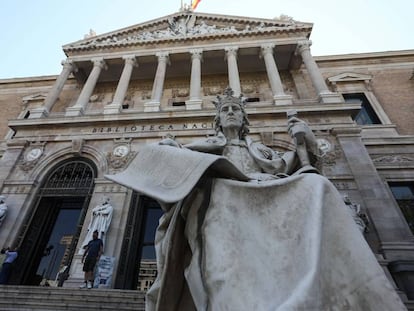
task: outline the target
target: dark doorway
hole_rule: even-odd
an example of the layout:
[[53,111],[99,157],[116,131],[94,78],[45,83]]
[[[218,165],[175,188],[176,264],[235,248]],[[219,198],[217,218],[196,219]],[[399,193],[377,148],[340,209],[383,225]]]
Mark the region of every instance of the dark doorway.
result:
[[19,253],[10,282],[12,284],[36,285],[45,284],[53,286],[61,286],[72,261],[94,185],[94,179],[96,175],[96,168],[90,160],[78,158],[60,164],[53,169],[40,188],[37,199],[31,212],[26,218],[19,236]]
[[146,291],[152,284],[156,276],[156,261],[154,243],[156,229],[158,225],[159,219],[163,213],[162,209],[157,202],[147,197],[138,194],[134,192],[132,196],[125,233],[122,246],[120,260],[118,268],[117,277],[115,283],[115,288]]

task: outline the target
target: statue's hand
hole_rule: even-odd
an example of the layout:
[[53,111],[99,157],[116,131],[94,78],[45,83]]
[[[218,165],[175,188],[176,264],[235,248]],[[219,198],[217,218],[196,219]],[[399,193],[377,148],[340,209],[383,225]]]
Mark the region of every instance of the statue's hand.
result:
[[317,154],[317,144],[316,139],[312,131],[306,122],[296,117],[290,117],[288,123],[288,130],[289,134],[292,138],[296,138],[295,141],[297,145],[305,143],[307,148],[308,152],[313,152],[311,153]]
[[304,136],[312,131],[310,129],[306,122],[296,117],[290,117],[288,121],[288,131],[289,135],[293,138],[297,137],[297,133],[303,133]]
[[271,160],[273,157],[273,153],[271,149],[265,146],[262,146],[258,147],[258,149],[261,153],[265,159]]
[[181,148],[180,144],[178,143],[174,140],[170,138],[166,138],[162,140],[159,143],[159,145],[165,145]]

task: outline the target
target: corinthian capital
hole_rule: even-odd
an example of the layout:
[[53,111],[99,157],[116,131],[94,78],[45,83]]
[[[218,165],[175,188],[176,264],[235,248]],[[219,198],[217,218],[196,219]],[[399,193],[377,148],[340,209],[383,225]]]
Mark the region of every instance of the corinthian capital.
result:
[[201,59],[202,57],[203,50],[201,49],[191,49],[189,52],[191,53],[192,59]]
[[261,46],[261,55],[263,56],[268,54],[272,54],[273,56],[275,44],[269,43],[270,44],[265,44]]
[[237,46],[233,46],[231,47],[226,47],[225,50],[227,56],[232,56],[236,57],[237,55],[238,48]]
[[313,43],[309,40],[302,40],[297,43],[297,48],[296,53],[301,54],[305,51],[307,50],[310,51],[310,47],[312,44]]
[[70,59],[66,59],[61,61],[61,65],[62,65],[64,69],[67,69],[71,71],[76,72],[78,69],[74,62],[72,62],[74,61]]
[[94,67],[101,67],[99,68],[104,69],[106,70],[108,68],[107,65],[102,57],[98,57],[100,58],[95,58],[91,59],[92,63],[93,63]]
[[124,60],[125,64],[129,64],[135,67],[139,66],[138,65],[138,63],[136,59],[135,55],[126,55],[122,57]]
[[170,64],[169,53],[167,52],[157,52],[156,55],[158,59],[158,63],[165,63]]

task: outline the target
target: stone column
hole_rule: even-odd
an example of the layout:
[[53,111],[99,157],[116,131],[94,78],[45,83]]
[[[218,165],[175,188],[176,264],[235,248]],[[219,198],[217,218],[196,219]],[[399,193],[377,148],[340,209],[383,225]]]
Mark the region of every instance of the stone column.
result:
[[314,86],[319,97],[320,102],[325,103],[334,103],[343,102],[342,96],[338,95],[340,94],[330,92],[324,79],[315,61],[312,56],[310,51],[311,41],[307,40],[298,42],[297,51],[301,56],[307,70],[310,76],[313,86]]
[[292,104],[292,96],[284,94],[283,86],[273,54],[274,44],[268,44],[261,47],[261,55],[264,59],[267,73],[270,85],[272,90],[274,102],[277,105],[288,105]]
[[43,107],[36,108],[31,110],[29,118],[39,118],[48,116],[53,106],[56,102],[69,76],[76,68],[72,61],[68,59],[63,61],[62,62],[63,68],[61,73],[58,77],[55,83],[52,88],[47,95],[44,102]]
[[104,109],[104,114],[114,114],[118,113],[122,111],[122,105],[124,101],[132,73],[134,67],[138,66],[135,56],[124,56],[123,58],[125,62],[124,68],[117,86],[112,103],[105,106]]
[[232,90],[233,90],[234,94],[233,96],[237,97],[241,95],[241,90],[239,74],[237,62],[237,55],[238,47],[227,47],[225,49],[228,66],[229,85]]
[[144,104],[144,112],[151,112],[160,110],[160,105],[162,97],[164,83],[165,79],[166,67],[169,62],[169,54],[166,52],[160,52],[155,55],[158,57],[158,65],[154,81],[152,92],[151,101]]
[[414,245],[411,232],[388,187],[378,173],[368,153],[360,135],[360,128],[342,128],[334,129],[333,132],[337,137],[345,158],[362,198],[376,232],[380,240],[380,250],[388,260],[398,260],[399,257],[414,259]]
[[87,105],[96,85],[98,79],[102,69],[107,69],[107,66],[103,59],[104,58],[96,58],[91,60],[94,65],[92,70],[83,88],[75,105],[67,108],[65,116],[75,116],[82,115],[86,106]]
[[191,79],[190,84],[190,99],[186,103],[186,109],[191,110],[202,109],[201,88],[201,73],[202,49],[196,49],[194,50],[190,50],[192,57]]

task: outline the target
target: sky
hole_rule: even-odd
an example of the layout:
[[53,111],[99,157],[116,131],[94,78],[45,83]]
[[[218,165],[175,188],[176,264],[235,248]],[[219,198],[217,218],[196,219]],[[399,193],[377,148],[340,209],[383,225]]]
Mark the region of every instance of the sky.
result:
[[[62,69],[61,62],[66,58],[61,46],[83,39],[92,28],[98,35],[145,22],[178,12],[181,6],[181,1],[189,5],[191,0],[64,0],[0,0],[0,79],[54,75],[59,75]],[[414,0],[257,0],[253,1],[243,0],[201,0],[195,11],[202,13],[207,13],[275,19],[282,14],[287,15],[298,21],[313,23],[311,54],[316,56],[414,49],[413,18]]]

